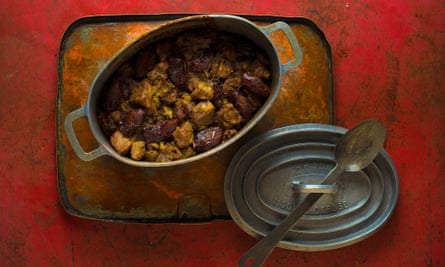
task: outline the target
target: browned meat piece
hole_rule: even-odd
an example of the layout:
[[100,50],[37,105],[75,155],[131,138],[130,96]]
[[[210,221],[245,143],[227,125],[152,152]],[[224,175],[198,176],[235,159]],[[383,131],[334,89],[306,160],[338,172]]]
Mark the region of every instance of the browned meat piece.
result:
[[215,110],[215,108],[211,102],[209,101],[201,101],[194,107],[190,115],[192,121],[198,129],[202,129],[207,126],[211,124],[212,124]]
[[121,155],[126,155],[129,151],[131,147],[132,143],[132,141],[131,139],[126,137],[118,130],[119,131],[114,132],[110,139],[111,144],[116,151]]
[[193,143],[193,148],[198,152],[203,152],[207,151],[216,146],[220,144],[222,139],[223,131],[220,127],[211,127],[205,129],[201,131],[196,134]]
[[175,131],[173,133],[173,137],[176,143],[179,148],[183,148],[187,147],[193,143],[193,137],[194,137],[192,124],[190,122],[186,121],[185,121],[181,126],[177,127]]
[[167,143],[165,144],[160,146],[160,150],[159,154],[156,159],[157,162],[168,162],[180,159],[184,157],[181,151],[178,147],[173,144],[169,143]]
[[153,96],[154,94],[152,86],[149,82],[148,80],[142,80],[142,81],[138,83],[133,87],[132,92],[130,96],[130,101],[146,108],[148,114],[154,114],[156,111],[159,104],[159,101]]
[[145,160],[154,162],[158,156],[159,155],[159,151],[151,148],[147,150],[146,151],[144,155],[144,158]]
[[129,137],[133,136],[136,132],[137,128],[139,128],[142,124],[145,112],[144,109],[138,108],[139,109],[134,109],[127,113],[122,116],[122,122],[119,126],[120,131],[122,132],[124,136]]
[[134,82],[133,80],[124,78],[122,77],[118,77],[112,81],[109,87],[106,91],[104,95],[104,101],[103,105],[106,111],[112,111],[118,109],[122,102],[128,97],[130,93],[130,89]]
[[168,77],[167,70],[169,66],[167,62],[159,62],[154,68],[154,69],[149,72],[148,71],[147,77],[151,83],[157,80],[167,80]]
[[155,125],[149,125],[144,127],[143,131],[143,135],[145,139],[145,140],[148,144],[153,143],[153,142],[158,143],[167,139],[171,136],[177,125],[177,121],[173,119],[174,120],[166,120],[157,122]]
[[236,135],[239,132],[235,129],[226,129],[223,134],[223,139],[222,141],[223,143],[227,141]]
[[215,118],[217,124],[221,126],[225,129],[229,129],[240,125],[243,120],[243,118],[236,109],[231,102],[227,102],[225,103],[224,103],[221,109],[217,111]]
[[232,76],[225,80],[224,84],[223,85],[223,91],[225,95],[229,95],[233,93],[230,91],[239,91],[239,90],[242,85],[242,81],[241,77],[236,76]]
[[174,58],[169,61],[169,66],[167,72],[170,79],[176,87],[181,88],[182,88],[186,85],[187,81],[185,67],[185,63],[183,59],[179,58]]
[[229,77],[233,72],[234,71],[231,62],[224,58],[220,57],[220,58],[214,60],[214,61],[211,67],[211,74],[215,77],[221,78],[224,79]]
[[186,118],[192,111],[194,106],[191,97],[188,93],[182,93],[180,98],[175,102],[175,106],[173,110],[174,114],[174,117],[178,119],[180,121]]
[[264,99],[268,97],[270,92],[270,89],[268,85],[264,83],[262,79],[256,76],[252,75],[248,73],[244,73],[242,77],[242,84],[247,90],[260,97]]
[[135,73],[136,78],[140,79],[146,76],[148,72],[150,72],[155,67],[156,63],[156,55],[154,50],[150,47],[148,47],[141,51],[136,55],[135,63],[134,67]]
[[188,69],[193,72],[198,72],[202,73],[207,71],[210,69],[212,61],[212,54],[208,53],[201,53],[194,55],[194,57],[190,60],[188,65]]
[[146,143],[143,141],[136,141],[131,145],[131,149],[130,154],[132,159],[136,160],[140,160],[144,158],[146,151],[146,146],[145,148]]
[[157,82],[156,83],[156,95],[158,95],[160,99],[161,100],[167,103],[172,104],[176,101],[178,93],[177,89],[175,87],[170,81],[166,80],[161,80]]
[[100,111],[98,118],[100,126],[106,136],[109,137],[115,132],[118,128],[115,122],[110,115],[107,115],[107,113],[101,112]]
[[191,103],[192,99],[189,93],[183,92],[181,92],[180,97],[176,102],[176,104],[182,107],[186,106],[187,104]]
[[188,89],[193,92],[191,94],[192,99],[199,100],[209,100],[213,98],[214,94],[213,86],[213,82],[200,75],[191,75],[191,76],[188,82]]
[[163,107],[162,105],[159,111],[159,114],[163,116],[163,118],[168,119],[173,119],[174,115],[173,112],[173,108],[171,106],[167,105],[163,105]]

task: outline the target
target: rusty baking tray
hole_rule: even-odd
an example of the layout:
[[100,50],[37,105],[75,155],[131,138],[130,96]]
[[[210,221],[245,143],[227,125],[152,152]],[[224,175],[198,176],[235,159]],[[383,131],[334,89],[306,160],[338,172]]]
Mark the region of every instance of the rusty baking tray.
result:
[[[231,219],[224,200],[224,177],[227,166],[239,147],[252,137],[278,127],[307,122],[333,124],[333,84],[331,54],[330,47],[322,31],[310,20],[303,18],[260,16],[243,16],[255,23],[264,25],[279,21],[287,22],[296,35],[304,53],[302,64],[284,75],[279,96],[269,112],[261,122],[245,137],[227,149],[213,156],[188,165],[161,169],[140,168],[128,166],[108,156],[85,162],[76,156],[68,142],[63,125],[66,115],[76,109],[85,105],[91,83],[97,74],[116,53],[140,36],[147,33],[156,26],[169,20],[187,16],[183,14],[168,15],[130,15],[89,17],[81,18],[71,24],[66,31],[61,41],[58,64],[58,86],[56,112],[57,160],[58,194],[63,207],[71,215],[91,219],[121,222],[156,223],[167,222],[201,222],[216,219]],[[87,120],[83,118],[74,123],[78,138],[83,148],[88,152],[98,146],[89,128]],[[274,43],[285,42],[277,38],[271,38]]]

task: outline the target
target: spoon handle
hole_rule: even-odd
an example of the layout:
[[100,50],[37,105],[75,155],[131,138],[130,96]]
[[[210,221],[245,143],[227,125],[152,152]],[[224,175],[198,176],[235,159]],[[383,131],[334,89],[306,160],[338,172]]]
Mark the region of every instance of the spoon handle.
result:
[[[245,253],[238,261],[238,267],[258,267],[262,265],[265,260],[277,245],[287,233],[297,222],[317,201],[324,193],[311,193],[306,196],[299,206],[298,206],[278,225],[268,234],[264,237]],[[337,164],[322,181],[321,184],[329,184],[334,182],[343,171],[341,167]]]

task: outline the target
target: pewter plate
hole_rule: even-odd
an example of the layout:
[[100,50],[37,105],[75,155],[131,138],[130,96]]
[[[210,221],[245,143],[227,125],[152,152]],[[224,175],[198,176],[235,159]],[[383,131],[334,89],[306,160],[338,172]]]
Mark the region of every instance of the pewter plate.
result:
[[[317,185],[326,174],[335,166],[334,147],[340,137],[347,131],[343,127],[321,124],[300,124],[272,130],[248,142],[239,150],[231,161],[225,177],[225,200],[231,217],[245,232],[257,238],[265,236],[286,217],[289,212],[299,205],[307,193],[298,192],[295,188],[295,184]],[[359,172],[342,174],[334,185],[336,193],[325,194],[300,220],[287,234],[277,246],[293,250],[316,251],[333,249],[353,244],[370,236],[383,226],[390,217],[396,204],[399,190],[398,176],[392,160],[383,148],[372,164]]]

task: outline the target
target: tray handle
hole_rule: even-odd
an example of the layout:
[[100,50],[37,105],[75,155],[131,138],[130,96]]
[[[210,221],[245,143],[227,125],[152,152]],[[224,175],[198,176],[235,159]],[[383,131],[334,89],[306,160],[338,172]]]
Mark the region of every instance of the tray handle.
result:
[[68,114],[65,119],[64,125],[68,139],[75,153],[78,157],[84,161],[90,161],[99,157],[106,154],[106,151],[101,146],[89,152],[85,152],[80,143],[77,137],[73,126],[73,122],[78,119],[82,117],[86,116],[85,107],[84,106]]
[[289,42],[291,47],[294,54],[294,58],[284,64],[281,64],[281,74],[283,74],[289,70],[296,67],[300,65],[302,61],[302,57],[303,53],[298,41],[294,33],[291,28],[287,23],[280,21],[262,27],[263,32],[270,37],[270,34],[278,30],[282,30],[286,36]]

